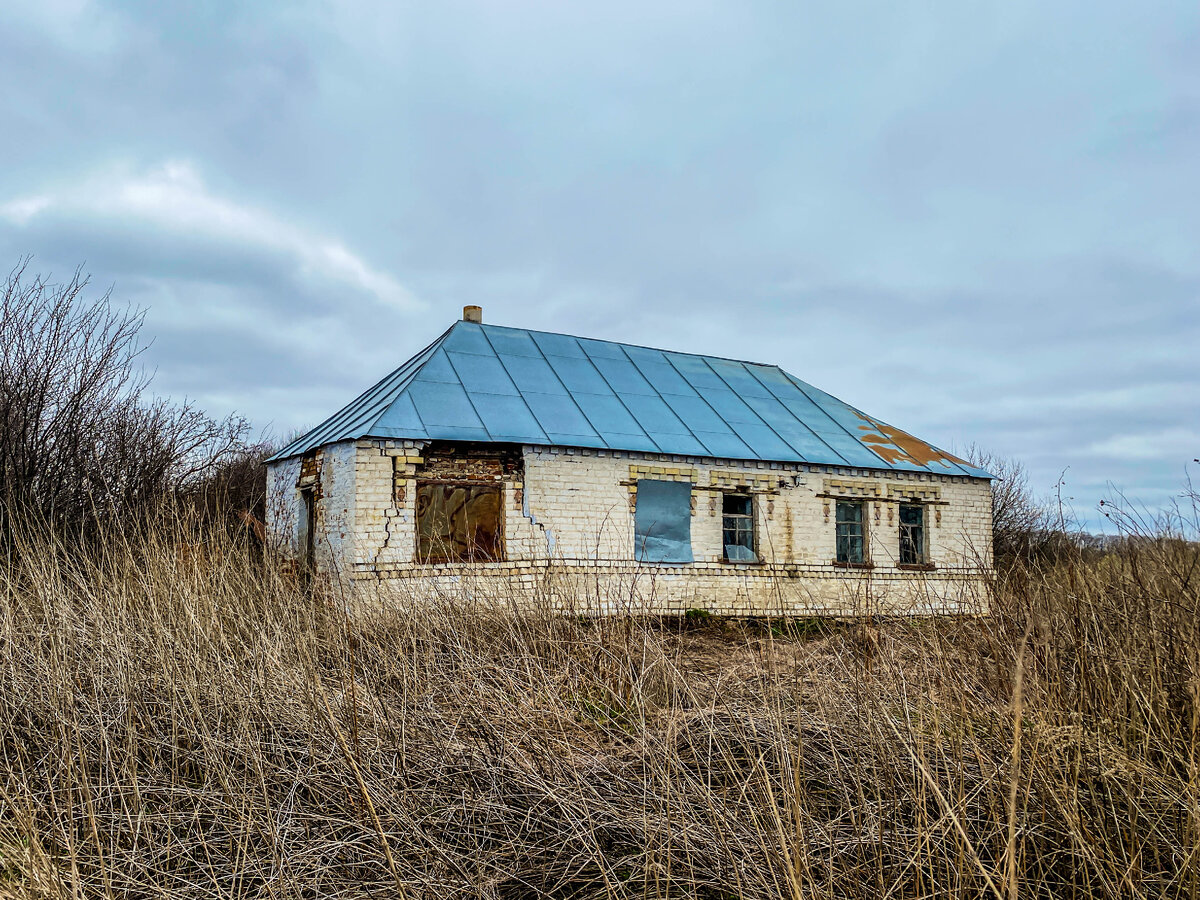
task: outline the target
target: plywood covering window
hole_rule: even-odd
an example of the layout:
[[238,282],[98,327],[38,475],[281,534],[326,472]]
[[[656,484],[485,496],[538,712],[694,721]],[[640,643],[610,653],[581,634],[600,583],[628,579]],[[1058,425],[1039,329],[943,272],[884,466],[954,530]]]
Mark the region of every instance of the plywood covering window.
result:
[[640,562],[663,563],[693,563],[691,543],[691,483],[639,479],[637,483],[635,522],[635,558]]
[[503,559],[502,505],[500,485],[486,484],[419,483],[417,487],[417,556],[419,561],[427,563],[493,561]]

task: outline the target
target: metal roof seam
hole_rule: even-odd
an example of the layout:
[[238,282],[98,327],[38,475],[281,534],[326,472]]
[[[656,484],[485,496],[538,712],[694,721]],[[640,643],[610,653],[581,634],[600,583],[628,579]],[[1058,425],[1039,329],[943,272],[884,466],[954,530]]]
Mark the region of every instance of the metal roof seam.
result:
[[[835,425],[853,440],[861,444],[869,452],[878,459],[881,467],[895,468],[871,448],[862,442],[861,436],[853,433],[834,417],[805,390],[806,384],[785,371],[784,373],[800,392]],[[855,408],[843,403],[848,409],[858,412]],[[921,470],[928,471],[927,467],[920,465]]]
[[[659,398],[672,412],[700,447],[702,447],[711,455],[712,451],[704,441],[696,433],[692,426],[680,415],[676,411],[668,401],[663,398],[662,391],[654,386],[649,380],[633,358],[628,353],[624,346],[618,345],[627,359],[635,369],[647,382],[655,391],[655,393]],[[716,416],[724,421],[720,415],[697,390],[696,392],[698,397]],[[664,353],[664,358],[667,358],[669,363],[669,359]],[[684,377],[681,372],[679,377]],[[653,349],[651,348],[641,348],[644,349]]]
[[[616,390],[608,379],[595,363],[587,352],[587,348],[580,346],[586,357],[601,379],[612,393],[616,400],[641,430],[648,441],[662,452],[661,446],[652,436],[633,411],[622,398],[621,393]],[[621,349],[622,356],[633,364],[624,350],[618,343],[616,346]]]
[[[544,348],[535,340],[534,345],[559,384],[564,388],[566,395],[584,420],[597,436],[599,440],[607,446],[608,442],[604,440],[602,432],[575,400],[574,393],[551,362]],[[569,337],[575,341],[576,345],[587,359],[586,351],[578,345],[577,339],[567,335],[558,335],[562,337]],[[550,432],[539,419],[539,424],[549,437]]]
[[[820,437],[821,436],[805,423],[791,410],[784,406],[784,408],[787,412],[798,425],[806,430],[816,440],[827,448],[836,457],[849,464],[839,452]],[[750,375],[771,393],[767,385],[754,371],[755,366],[748,366],[747,369]],[[799,455],[804,456],[794,445],[780,434],[780,437],[787,445],[792,447]],[[788,374],[779,366],[768,367],[779,371],[785,378]],[[778,403],[778,398],[772,396]]]
[[[447,362],[458,378],[458,383],[470,406],[485,433],[491,434],[486,424],[484,417],[480,414],[479,409],[472,397],[472,392],[466,389],[466,387],[463,383],[462,376],[449,353],[446,353],[446,358]],[[455,323],[451,330],[455,327],[462,323]],[[418,408],[417,414],[420,418],[420,412]],[[423,425],[425,420],[422,418]],[[425,428],[428,429],[427,423]]]
[[403,373],[389,389],[395,391],[391,396],[385,396],[377,400],[373,398],[365,404],[365,411],[356,417],[349,420],[345,427],[350,428],[371,428],[378,424],[379,420],[406,394],[409,387],[424,366],[433,357],[434,347],[422,352],[426,355],[415,365]]
[[[760,422],[786,446],[791,447],[791,444],[785,439],[765,420],[761,414],[742,399],[742,403],[749,409],[751,414]],[[706,358],[704,361],[706,365],[722,383],[726,385],[733,394],[741,399],[739,392],[711,364]],[[747,364],[741,362],[742,368],[746,368]],[[795,452],[803,458],[803,453]],[[797,450],[793,446],[792,450]],[[752,373],[749,373],[753,377]]]
[[[517,384],[512,372],[505,363],[502,354],[498,351],[488,335],[487,330],[481,328],[481,332],[484,339],[492,351],[503,370],[520,394],[521,390]],[[549,436],[544,425],[522,395],[522,399],[531,417],[543,433],[544,438],[549,441]],[[555,379],[563,388],[569,396],[569,392],[566,387],[547,361],[547,366]],[[542,359],[544,360],[544,355],[541,350],[537,348]],[[533,346],[537,347],[536,342],[533,342]]]

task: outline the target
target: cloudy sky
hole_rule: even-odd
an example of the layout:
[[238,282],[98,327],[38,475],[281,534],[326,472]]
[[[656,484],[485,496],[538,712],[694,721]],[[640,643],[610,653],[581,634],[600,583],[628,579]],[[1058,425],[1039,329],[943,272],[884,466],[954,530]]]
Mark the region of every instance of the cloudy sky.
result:
[[771,362],[883,419],[950,449],[975,443],[1026,463],[1036,488],[1049,492],[1063,470],[1076,514],[1094,527],[1110,484],[1154,509],[1171,498],[1200,446],[1200,8],[1193,2],[803,3],[799,2],[484,2],[114,3],[53,0],[0,5],[0,262],[33,254],[33,270],[65,276],[80,263],[121,301],[146,308],[156,391],[245,416],[279,436],[316,423],[442,332],[468,303],[483,305],[486,321]]

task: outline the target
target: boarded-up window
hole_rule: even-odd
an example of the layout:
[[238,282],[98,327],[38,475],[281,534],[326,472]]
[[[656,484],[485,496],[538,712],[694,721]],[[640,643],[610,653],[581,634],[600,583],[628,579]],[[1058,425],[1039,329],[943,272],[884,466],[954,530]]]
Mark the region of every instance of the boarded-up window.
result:
[[642,562],[671,563],[689,563],[693,561],[690,532],[691,522],[691,483],[650,480],[638,480],[637,485],[635,524],[635,558]]
[[417,487],[417,555],[420,562],[464,562],[499,560],[503,558],[501,486],[489,484],[458,484],[424,483]]

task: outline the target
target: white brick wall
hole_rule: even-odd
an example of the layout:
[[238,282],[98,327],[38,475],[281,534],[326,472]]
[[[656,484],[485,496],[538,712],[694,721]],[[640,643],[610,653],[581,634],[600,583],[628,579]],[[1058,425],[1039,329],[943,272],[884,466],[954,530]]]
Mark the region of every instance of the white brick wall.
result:
[[[504,484],[506,562],[469,567],[415,565],[415,477],[421,465],[422,442],[370,439],[324,447],[319,525],[328,552],[317,559],[327,570],[336,559],[357,580],[385,594],[465,589],[497,594],[514,586],[527,591],[537,583],[544,596],[562,608],[578,609],[582,596],[595,611],[633,606],[645,612],[676,612],[695,607],[729,614],[919,612],[978,607],[982,602],[982,577],[991,567],[990,485],[986,480],[792,464],[737,462],[565,448],[524,447],[524,479]],[[688,566],[647,566],[633,561],[633,483],[646,477],[693,481],[692,549],[696,563]],[[756,543],[762,565],[731,565],[722,563],[720,484],[750,484],[755,495]],[[870,570],[850,570],[834,566],[836,496],[845,494],[866,500]],[[918,492],[925,498],[927,552],[935,571],[915,572],[898,569],[898,499]],[[272,530],[296,541],[299,461],[285,461],[270,467],[271,493],[292,501],[272,521]]]
[[[342,442],[321,448],[317,492],[314,555],[318,571],[350,576],[356,537],[356,442]],[[299,483],[303,459],[296,457],[268,465],[267,525],[272,545],[285,556],[298,557],[302,550],[303,530],[303,505]]]

